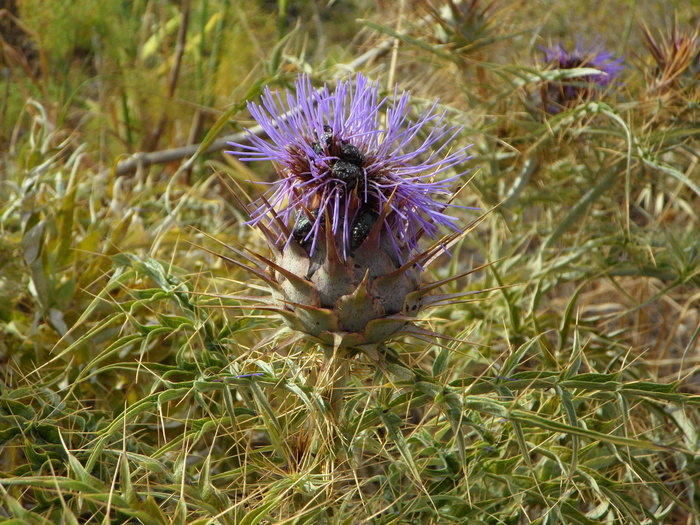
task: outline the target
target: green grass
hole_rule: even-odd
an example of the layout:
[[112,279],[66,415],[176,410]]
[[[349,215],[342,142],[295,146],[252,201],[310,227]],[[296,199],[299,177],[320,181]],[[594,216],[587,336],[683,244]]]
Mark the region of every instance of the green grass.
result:
[[[542,3],[500,3],[476,30],[472,24],[452,41],[420,7],[408,1],[400,20],[396,2],[319,2],[108,2],[110,8],[91,11],[78,1],[70,13],[59,0],[23,0],[3,17],[3,65],[9,73],[1,83],[0,269],[0,517],[10,523],[386,524],[415,523],[554,524],[700,523],[700,170],[700,92],[695,61],[663,90],[653,83],[653,65],[639,23],[645,20],[656,39],[670,29],[653,21],[664,1],[585,12]],[[236,297],[264,293],[248,275],[211,252],[237,257],[215,241],[265,252],[266,247],[222,182],[232,178],[253,194],[249,180],[270,180],[272,166],[243,166],[219,151],[205,151],[217,139],[252,125],[244,102],[257,99],[264,86],[287,88],[302,70],[320,84],[354,69],[411,90],[417,107],[440,98],[452,122],[464,126],[459,142],[473,143],[470,179],[457,204],[491,210],[477,227],[426,273],[426,280],[440,280],[483,264],[485,269],[447,284],[441,293],[487,290],[460,302],[436,306],[424,314],[421,325],[446,336],[436,342],[403,337],[383,345],[375,361],[365,356],[352,360],[342,403],[334,403],[332,372],[322,350],[300,341],[283,349],[282,322]],[[607,92],[552,116],[526,103],[544,82],[557,82],[558,72],[544,71],[537,46],[560,36],[594,31],[627,57],[628,67]],[[189,145],[188,155],[164,162],[160,152]],[[691,9],[678,3],[678,27],[690,27]],[[142,154],[134,169],[117,168],[132,154]],[[476,215],[462,208],[456,212],[467,225]],[[395,61],[385,42],[399,42]]]

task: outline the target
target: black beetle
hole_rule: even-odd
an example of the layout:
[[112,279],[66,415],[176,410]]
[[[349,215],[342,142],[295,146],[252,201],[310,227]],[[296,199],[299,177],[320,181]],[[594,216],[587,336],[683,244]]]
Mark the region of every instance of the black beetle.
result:
[[320,141],[311,143],[311,147],[316,155],[321,156],[325,156],[324,144],[327,150],[332,146],[334,138],[333,131],[329,125],[325,124],[323,127],[324,133],[321,138]]
[[333,165],[331,169],[334,177],[339,180],[345,183],[348,191],[352,191],[357,186],[358,182],[362,180],[364,176],[362,168],[352,163],[342,160],[338,160]]
[[360,168],[365,162],[365,158],[361,151],[355,146],[345,141],[342,141],[341,146],[340,159],[347,162],[354,164]]
[[379,218],[379,214],[372,210],[367,208],[361,208],[357,216],[351,231],[351,249],[354,250],[360,246],[364,242]]
[[[296,223],[292,231],[292,234],[295,240],[301,245],[308,241],[307,237],[312,229],[314,221],[309,218],[306,212],[302,210],[297,217]],[[315,219],[319,213],[313,210],[312,215]]]

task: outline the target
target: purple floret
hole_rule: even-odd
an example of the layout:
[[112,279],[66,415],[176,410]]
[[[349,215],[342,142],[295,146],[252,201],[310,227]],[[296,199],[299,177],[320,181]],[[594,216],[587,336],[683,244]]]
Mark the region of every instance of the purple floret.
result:
[[600,86],[607,86],[617,77],[624,68],[622,57],[617,57],[611,52],[605,49],[602,43],[597,39],[593,41],[591,45],[586,46],[582,38],[578,38],[574,51],[570,52],[561,44],[557,44],[549,48],[542,48],[546,61],[553,64],[557,69],[590,68],[594,68],[600,70],[602,74],[585,76],[581,78],[582,81],[594,83]]
[[449,145],[462,128],[445,124],[445,112],[437,113],[437,102],[414,121],[409,120],[411,109],[408,93],[394,92],[393,99],[379,97],[379,84],[358,73],[353,79],[338,82],[333,92],[327,87],[313,89],[309,75],[300,75],[295,83],[296,93],[281,94],[266,88],[261,105],[249,103],[249,111],[269,137],[270,142],[249,133],[249,144],[230,143],[236,150],[228,151],[243,161],[273,161],[281,178],[274,182],[251,214],[251,224],[264,223],[274,229],[274,213],[292,229],[296,226],[297,240],[313,251],[319,239],[323,239],[327,216],[335,235],[341,234],[343,255],[347,256],[353,249],[353,226],[360,215],[379,214],[388,201],[391,211],[385,216],[382,232],[391,235],[397,253],[416,250],[421,230],[435,239],[441,226],[457,230],[457,219],[445,213],[452,184],[462,173],[437,180],[436,176],[469,159],[466,146],[450,151]]
[[586,46],[580,37],[572,51],[568,51],[564,45],[556,44],[548,48],[542,48],[545,60],[551,68],[562,70],[580,68],[593,68],[599,70],[599,74],[586,75],[571,79],[565,79],[548,83],[546,92],[548,100],[546,106],[548,113],[558,113],[563,106],[568,106],[583,99],[595,99],[598,89],[608,87],[624,68],[623,59],[606,50],[601,42],[597,38],[590,45]]

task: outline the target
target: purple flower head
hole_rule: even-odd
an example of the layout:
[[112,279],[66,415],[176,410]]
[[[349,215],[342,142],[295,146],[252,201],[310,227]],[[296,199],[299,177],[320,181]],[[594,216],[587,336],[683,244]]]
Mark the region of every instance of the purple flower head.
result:
[[623,59],[606,50],[597,37],[590,45],[586,46],[583,39],[579,37],[573,51],[568,51],[564,44],[556,44],[548,48],[543,47],[544,59],[551,68],[560,70],[580,68],[591,68],[598,69],[600,73],[569,79],[565,79],[558,82],[550,82],[547,87],[548,98],[565,107],[568,102],[576,102],[582,99],[594,97],[596,89],[608,87],[624,68]]
[[326,237],[325,228],[329,224],[333,235],[340,240],[343,256],[350,254],[369,228],[382,218],[381,235],[389,235],[398,255],[406,249],[415,251],[422,231],[435,239],[441,226],[457,230],[457,219],[445,213],[447,199],[452,195],[451,183],[462,174],[436,180],[436,176],[467,160],[467,147],[449,151],[449,144],[462,129],[445,124],[445,113],[437,113],[437,102],[411,122],[409,95],[395,90],[392,100],[379,97],[379,81],[373,82],[358,73],[353,80],[339,81],[332,91],[327,85],[319,89],[313,89],[309,76],[301,75],[295,83],[296,92],[283,94],[265,89],[261,105],[249,103],[249,111],[269,137],[271,143],[250,133],[250,144],[229,143],[237,149],[229,152],[243,161],[273,161],[280,177],[256,204],[250,222],[253,226],[262,222],[282,235],[273,217],[278,217],[293,233],[284,241],[288,243],[294,239],[313,253],[318,241]]
[[589,68],[595,68],[602,72],[598,75],[591,75],[583,77],[584,81],[594,83],[600,86],[607,86],[624,69],[622,57],[617,57],[611,52],[606,50],[599,39],[595,39],[591,45],[586,46],[582,38],[578,38],[574,51],[570,52],[561,44],[557,44],[549,48],[542,48],[546,61],[558,69]]

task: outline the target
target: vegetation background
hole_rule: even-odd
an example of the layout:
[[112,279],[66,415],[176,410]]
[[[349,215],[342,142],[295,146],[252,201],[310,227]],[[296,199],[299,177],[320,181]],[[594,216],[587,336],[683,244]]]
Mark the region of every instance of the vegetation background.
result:
[[[700,45],[697,2],[660,0],[599,2],[466,0],[451,12],[443,0],[408,1],[64,0],[4,0],[0,14],[2,75],[0,85],[0,517],[10,523],[256,524],[261,523],[547,523],[700,523],[700,170]],[[217,242],[265,250],[223,182],[231,177],[252,192],[251,180],[270,180],[273,166],[244,166],[222,152],[226,137],[252,125],[245,102],[258,99],[263,87],[288,88],[302,71],[321,84],[358,71],[411,92],[417,110],[439,98],[453,124],[464,126],[460,141],[474,144],[462,205],[494,210],[426,278],[436,280],[487,262],[492,265],[447,286],[446,292],[488,290],[478,300],[437,306],[422,321],[425,327],[462,341],[401,339],[390,344],[382,367],[360,357],[353,366],[343,414],[333,414],[312,379],[323,364],[321,353],[303,345],[276,353],[272,337],[281,322],[236,300],[252,286],[249,277],[211,253],[233,255]],[[561,41],[571,49],[578,36],[625,57],[625,71],[608,87],[552,113],[538,106],[537,93],[564,80],[543,59],[541,47]],[[466,225],[475,213],[457,210]]]

